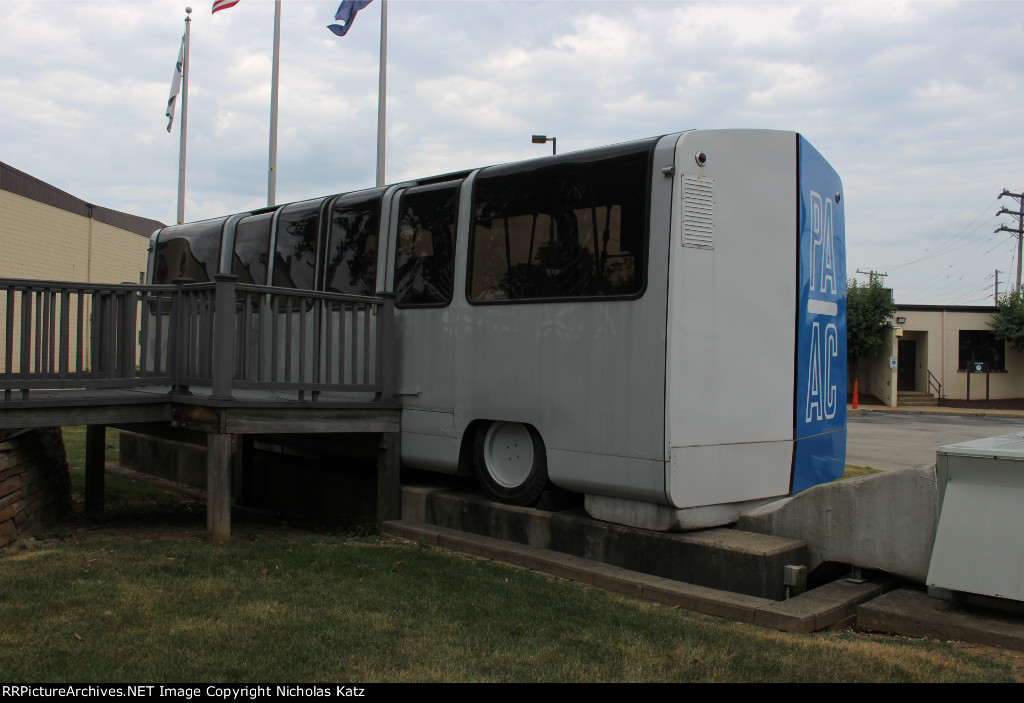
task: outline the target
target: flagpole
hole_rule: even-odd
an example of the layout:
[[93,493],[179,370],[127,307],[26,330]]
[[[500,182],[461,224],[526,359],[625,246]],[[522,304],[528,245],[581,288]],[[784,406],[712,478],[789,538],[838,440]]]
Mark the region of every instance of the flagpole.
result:
[[386,114],[386,65],[387,43],[387,0],[381,0],[381,29],[379,71],[378,104],[377,149],[376,185],[381,186],[385,184],[385,148]]
[[276,197],[277,130],[278,122],[278,98],[281,20],[281,0],[275,0],[274,41],[273,50],[270,127],[268,187],[267,206],[274,206]]
[[182,66],[182,102],[180,132],[179,163],[178,185],[177,224],[184,224],[185,194],[186,140],[187,128],[189,61],[190,33],[190,15],[192,11],[192,7],[186,7],[184,50],[184,56]]

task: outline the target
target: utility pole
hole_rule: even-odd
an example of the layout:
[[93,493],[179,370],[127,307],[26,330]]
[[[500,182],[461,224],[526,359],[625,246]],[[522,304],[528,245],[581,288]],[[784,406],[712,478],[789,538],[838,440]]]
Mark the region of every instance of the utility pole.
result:
[[994,272],[995,285],[994,296],[994,304],[998,307],[999,301],[999,274],[1000,272],[997,268]]
[[864,271],[857,269],[857,273],[869,276],[869,284],[873,284],[876,278],[882,278],[887,277],[887,274],[875,271]]
[[1012,193],[1005,188],[998,197],[998,200],[1005,196],[1013,198],[1018,201],[1018,211],[1015,212],[1003,206],[997,213],[997,215],[1006,214],[1017,216],[1017,224],[1016,228],[1009,227],[1002,225],[993,232],[1007,231],[1015,234],[1018,240],[1016,287],[1019,291],[1021,287],[1022,271],[1022,264],[1021,259],[1024,246],[1024,193]]

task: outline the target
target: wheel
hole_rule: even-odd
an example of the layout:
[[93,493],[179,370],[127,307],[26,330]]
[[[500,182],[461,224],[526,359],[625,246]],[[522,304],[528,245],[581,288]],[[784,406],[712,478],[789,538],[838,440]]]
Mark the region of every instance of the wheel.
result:
[[527,425],[509,422],[493,422],[477,432],[474,438],[474,470],[485,493],[494,500],[517,505],[530,505],[536,502],[548,484],[545,448],[538,431]]

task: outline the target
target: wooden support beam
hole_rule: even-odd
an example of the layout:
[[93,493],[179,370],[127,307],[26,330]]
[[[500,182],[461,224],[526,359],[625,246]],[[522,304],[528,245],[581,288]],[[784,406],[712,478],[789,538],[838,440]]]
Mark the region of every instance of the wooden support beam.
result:
[[398,432],[400,425],[400,410],[392,408],[384,409],[360,408],[319,408],[314,406],[297,404],[287,407],[250,407],[242,405],[225,408],[179,404],[174,407],[173,426],[205,432],[237,434],[343,433]]
[[378,489],[377,512],[379,521],[393,520],[401,518],[400,454],[399,449],[400,433],[381,433],[378,448],[378,458],[377,462],[378,476]]
[[211,541],[218,542],[230,540],[231,478],[232,454],[231,449],[231,434],[209,433],[207,437],[207,527],[208,537]]
[[105,437],[106,425],[86,425],[86,454],[85,507],[87,512],[94,513],[101,513],[104,508],[105,474],[105,452],[106,448]]
[[[171,418],[171,404],[167,402],[157,403],[131,403],[106,404],[101,398],[91,404],[76,406],[60,406],[58,399],[53,407],[0,407],[0,429],[60,426],[90,425],[97,422],[106,425],[140,422],[168,422]],[[34,396],[44,396],[45,392],[32,391]]]

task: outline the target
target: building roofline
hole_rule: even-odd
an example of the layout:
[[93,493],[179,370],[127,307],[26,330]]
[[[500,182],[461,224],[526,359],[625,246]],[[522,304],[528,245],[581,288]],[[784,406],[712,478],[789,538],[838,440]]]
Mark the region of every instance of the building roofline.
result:
[[996,306],[939,305],[917,304],[896,304],[897,310],[902,311],[937,311],[989,313],[993,313],[997,310]]
[[148,238],[156,230],[166,226],[161,222],[91,204],[0,161],[0,189],[54,207],[126,230]]

